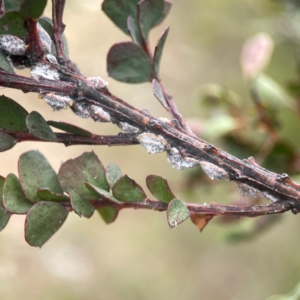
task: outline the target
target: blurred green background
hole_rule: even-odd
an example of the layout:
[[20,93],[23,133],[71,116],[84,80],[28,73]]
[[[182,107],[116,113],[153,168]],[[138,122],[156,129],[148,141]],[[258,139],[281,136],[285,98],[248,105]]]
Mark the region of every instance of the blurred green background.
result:
[[[0,299],[131,299],[203,299],[208,300],[225,299],[238,300],[265,299],[276,294],[285,294],[293,290],[300,280],[300,258],[297,250],[300,245],[298,235],[299,217],[287,212],[267,230],[234,244],[232,237],[274,219],[262,218],[254,224],[252,219],[228,224],[214,218],[201,235],[189,220],[171,231],[168,226],[165,213],[123,210],[114,224],[106,226],[97,214],[88,220],[71,213],[64,225],[54,237],[40,249],[28,247],[23,237],[24,216],[13,216],[0,237]],[[291,37],[283,9],[283,1],[237,0],[218,1],[174,0],[170,14],[164,22],[151,33],[151,41],[154,46],[164,27],[171,26],[162,59],[161,76],[169,93],[173,95],[180,111],[197,129],[204,109],[200,104],[201,85],[216,83],[238,93],[244,106],[250,103],[249,86],[243,78],[239,63],[241,48],[246,39],[261,31],[269,33],[274,40],[275,47],[272,59],[266,73],[283,85],[296,78],[297,35]],[[192,176],[190,171],[178,172],[166,162],[165,154],[149,155],[140,147],[92,147],[84,146],[68,147],[47,143],[23,143],[6,152],[0,154],[1,164],[1,175],[6,176],[9,172],[17,173],[17,160],[21,153],[33,149],[38,149],[45,155],[56,170],[66,159],[75,157],[86,151],[95,151],[105,166],[111,162],[119,164],[123,172],[129,175],[144,187],[147,174],[157,174],[165,177],[179,197],[186,202],[209,203],[213,201],[223,203],[231,202],[239,196],[235,184],[230,182],[194,183],[193,191],[185,189],[187,176]],[[109,82],[111,92],[137,107],[147,109],[156,117],[167,117],[166,113],[153,96],[150,84],[132,85],[117,82],[107,77],[106,66],[106,54],[113,43],[130,40],[100,11],[100,0],[78,1],[67,1],[64,22],[67,26],[65,32],[68,40],[70,57],[86,76],[100,76]],[[69,110],[55,113],[34,94],[26,94],[3,87],[2,93],[20,102],[29,112],[35,110],[41,112],[46,120],[66,121],[80,126],[99,134],[115,134],[119,130],[110,124],[101,124],[78,118]],[[283,108],[281,118],[283,135],[298,146],[299,120]],[[45,14],[51,16],[50,4]]]

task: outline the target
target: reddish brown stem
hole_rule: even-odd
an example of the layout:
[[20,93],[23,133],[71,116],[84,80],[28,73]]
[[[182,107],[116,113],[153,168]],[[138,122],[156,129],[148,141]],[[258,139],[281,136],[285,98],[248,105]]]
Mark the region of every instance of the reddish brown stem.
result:
[[63,43],[62,35],[65,28],[65,24],[63,24],[63,13],[65,4],[65,0],[52,0],[52,14],[53,26],[54,42],[57,54],[57,57],[59,61],[61,60],[65,60],[64,46]]
[[11,136],[18,142],[25,142],[29,141],[42,142],[49,142],[62,143],[66,146],[79,145],[95,145],[118,146],[127,146],[140,144],[136,140],[132,134],[124,134],[124,133],[117,135],[96,135],[94,134],[90,136],[85,136],[67,133],[55,133],[57,139],[51,140],[53,141],[39,139],[32,134],[27,132],[10,132],[0,129],[0,130],[5,132]]

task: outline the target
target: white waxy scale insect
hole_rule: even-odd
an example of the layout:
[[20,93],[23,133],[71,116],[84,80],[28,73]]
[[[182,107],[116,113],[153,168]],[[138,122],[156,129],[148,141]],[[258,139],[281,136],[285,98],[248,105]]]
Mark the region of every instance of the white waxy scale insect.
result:
[[66,109],[68,107],[73,105],[73,99],[68,96],[56,94],[54,93],[46,93],[48,94],[43,94],[42,96],[44,100],[48,105],[52,107],[54,111],[58,111],[62,109]]
[[101,108],[101,107],[94,105],[90,105],[90,109],[89,109],[91,114],[91,118],[95,121],[100,122],[111,122],[111,118],[109,113]]
[[45,53],[51,53],[52,41],[49,35],[43,27],[38,23],[37,24],[37,28],[40,40],[41,40],[42,46]]
[[261,191],[253,187],[252,187],[245,183],[237,182],[237,186],[239,190],[242,195],[248,195],[254,197],[266,198],[274,202],[275,202],[281,199],[278,198],[266,191]]
[[148,153],[153,154],[165,151],[166,149],[167,143],[165,139],[161,136],[160,135],[158,136],[154,134],[150,133],[143,133],[136,137],[141,145],[146,149]]
[[134,126],[133,126],[126,122],[121,122],[117,123],[117,125],[119,128],[125,132],[130,133],[136,133],[140,132],[140,129]]
[[91,117],[91,115],[90,106],[80,101],[80,102],[77,101],[76,103],[75,101],[71,107],[71,108],[75,114],[82,118],[87,118]]
[[100,77],[88,77],[86,80],[88,85],[94,87],[96,89],[101,89],[106,88],[108,87],[108,83]]
[[1,48],[9,54],[12,55],[20,56],[24,55],[26,51],[26,47],[27,47],[24,41],[21,39],[15,36],[11,35],[1,35],[0,38],[0,44]]
[[37,80],[38,80],[41,78],[43,78],[51,80],[59,80],[59,74],[57,70],[54,66],[47,64],[41,63],[37,63],[31,70],[31,77]]
[[167,153],[167,158],[168,162],[172,165],[172,167],[178,170],[182,170],[191,168],[199,165],[199,161],[192,158],[187,158],[189,157],[183,158],[178,149],[173,147],[174,148],[169,149]]
[[47,54],[46,57],[49,63],[53,64],[54,65],[58,65],[58,64],[57,60],[55,56],[51,54]]
[[204,161],[200,161],[200,164],[203,170],[211,180],[218,180],[225,179],[229,179],[228,173],[223,169],[211,163]]

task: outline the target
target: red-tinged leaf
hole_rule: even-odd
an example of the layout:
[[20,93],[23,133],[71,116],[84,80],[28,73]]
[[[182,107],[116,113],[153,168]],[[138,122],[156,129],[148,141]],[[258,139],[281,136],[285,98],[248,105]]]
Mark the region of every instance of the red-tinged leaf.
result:
[[242,49],[240,61],[242,70],[245,77],[250,79],[255,77],[264,70],[264,69],[268,64],[271,58],[274,46],[273,40],[268,34],[264,33],[259,33],[252,37],[247,40],[244,44]]
[[147,39],[148,41],[148,34],[151,29],[156,26],[160,24],[168,13],[171,7],[171,3],[167,1],[161,0],[143,0],[138,3],[138,20],[142,35],[146,41]]
[[52,237],[64,223],[68,215],[68,211],[63,207],[65,206],[55,202],[43,201],[37,203],[28,211],[25,222],[25,238],[28,244],[35,247],[40,247]]
[[0,128],[2,128],[6,130],[15,131],[28,132],[28,130],[26,124],[26,118],[28,114],[26,110],[23,107],[13,100],[3,95],[1,96],[0,97]]
[[146,53],[140,46],[135,43],[131,42],[124,42],[113,45],[110,49],[108,53],[107,60],[107,70],[109,75],[113,78],[119,81],[129,83],[141,83],[149,81],[151,77],[152,69],[150,61]]
[[38,151],[28,151],[20,156],[18,164],[19,177],[22,188],[25,195],[31,202],[35,203],[41,200],[37,195],[38,190],[45,188],[47,188],[55,193],[59,194],[63,194],[63,191],[59,185],[58,185],[56,173],[51,166],[44,156]]
[[155,48],[153,61],[153,65],[156,76],[159,78],[159,72],[161,59],[164,46],[166,40],[168,35],[169,29],[169,27],[167,27],[163,32]]
[[24,18],[19,12],[15,11],[12,11],[7,13],[1,18],[0,19],[0,35],[13,35],[19,37],[24,37],[26,36],[28,32],[27,31],[24,27],[24,23],[25,19]]
[[0,132],[0,152],[3,152],[12,148],[16,145],[17,142],[16,141],[13,137],[9,135],[4,132]]
[[49,141],[53,141],[57,138],[56,137],[54,133],[43,117],[37,112],[33,110],[27,117],[26,121],[27,127],[32,134],[40,139]]
[[171,191],[167,181],[163,178],[161,176],[153,175],[148,175],[146,179],[146,183],[148,188],[154,197],[158,199],[160,201],[168,204],[171,200],[175,198],[175,196]]
[[109,184],[111,188],[112,188],[117,180],[121,177],[122,177],[122,173],[119,167],[115,164],[111,163],[112,164],[108,164],[106,170],[106,177]]
[[215,216],[212,215],[206,214],[192,214],[190,217],[191,220],[200,231],[201,233],[203,230],[211,219]]
[[16,175],[12,174],[9,174],[6,179],[4,184],[3,191],[3,203],[7,211],[14,214],[26,214],[31,207],[32,207],[32,203],[27,199],[23,193],[21,186],[18,179]]
[[74,190],[69,191],[69,192],[71,200],[71,204],[74,211],[74,212],[80,216],[84,216],[86,218],[90,218],[93,214],[95,209],[94,208],[92,204],[86,199],[85,199],[77,194]]
[[115,221],[118,215],[118,210],[116,208],[112,207],[101,207],[97,209],[98,212],[106,224],[109,224]]
[[66,132],[80,135],[85,136],[91,136],[94,135],[90,132],[84,129],[74,125],[68,123],[62,122],[51,121],[47,121],[47,124],[55,128],[62,130]]
[[144,44],[143,43],[139,28],[135,19],[133,19],[130,15],[127,20],[127,25],[129,33],[133,41],[134,42],[140,45]]
[[132,179],[129,176],[125,175],[119,179],[118,180],[115,184],[112,190],[113,192],[113,196],[119,200],[121,201],[128,202],[140,202],[145,200],[146,199],[146,195],[141,187]]
[[184,202],[179,199],[173,199],[169,204],[167,211],[167,215],[168,223],[170,227],[171,228],[175,227],[186,220],[186,219],[190,217],[190,213]]
[[61,167],[58,174],[58,180],[60,185],[64,191],[68,193],[73,190],[82,198],[86,200],[97,199],[98,196],[97,193],[91,190],[86,187],[85,182],[87,182],[97,187],[99,187],[107,191],[109,190],[109,186],[107,182],[105,174],[105,170],[101,162],[95,154],[94,152],[85,152],[80,156],[74,159],[71,159],[65,162]]

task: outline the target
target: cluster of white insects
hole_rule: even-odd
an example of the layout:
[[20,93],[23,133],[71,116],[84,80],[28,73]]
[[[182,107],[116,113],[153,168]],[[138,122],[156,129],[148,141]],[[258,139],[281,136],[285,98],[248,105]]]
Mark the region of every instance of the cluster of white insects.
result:
[[[142,146],[145,147],[148,153],[153,154],[167,151],[167,161],[175,168],[179,170],[191,168],[200,165],[211,180],[230,179],[226,170],[211,163],[206,161],[197,160],[189,157],[185,157],[177,148],[173,147],[166,141],[164,137],[148,132],[143,132],[138,128],[126,122],[117,122],[118,127],[125,132],[132,133],[137,135],[137,139]],[[52,109],[56,111],[70,107],[74,113],[83,118],[91,118],[96,121],[101,122],[111,122],[111,117],[109,113],[98,106],[90,104],[83,100],[77,99],[73,99],[68,96],[56,93],[43,93],[39,95]],[[60,76],[58,70],[58,63],[56,57],[51,54],[52,45],[52,41],[49,35],[39,23],[37,23],[38,34],[41,41],[44,53],[44,58],[30,67],[31,71],[31,77],[37,81],[41,78],[52,80],[60,80]],[[16,65],[12,58],[26,56],[28,46],[24,40],[12,35],[0,35],[0,49],[6,57],[11,66],[18,69],[23,69],[29,67],[19,62]],[[274,196],[267,192],[263,192],[252,187],[244,183],[236,182],[241,193],[256,197],[265,197],[273,201],[277,200]],[[102,89],[106,88],[108,84],[101,77],[91,77],[86,79],[86,83],[90,86],[97,89]],[[169,120],[161,120],[168,123]]]
[[[103,122],[109,122],[111,121],[109,113],[98,107],[99,106],[85,104],[84,102],[77,101],[68,96],[56,93],[41,93],[39,97],[41,98],[50,106],[55,110],[65,109],[69,107],[78,115],[84,118],[88,118],[90,117],[96,121]],[[30,73],[32,78],[38,81],[42,78],[50,80],[60,80],[60,76],[58,70],[57,71],[58,63],[56,57],[51,54],[52,45],[52,41],[49,35],[39,23],[37,23],[38,34],[45,54],[43,59],[30,67]],[[28,47],[24,40],[12,35],[0,35],[0,48],[6,56],[9,63],[14,67],[18,69],[22,69],[26,68],[26,65],[18,64],[14,64],[12,56],[25,56]],[[99,77],[86,78],[86,83],[91,86],[98,89],[106,88],[108,83]]]

